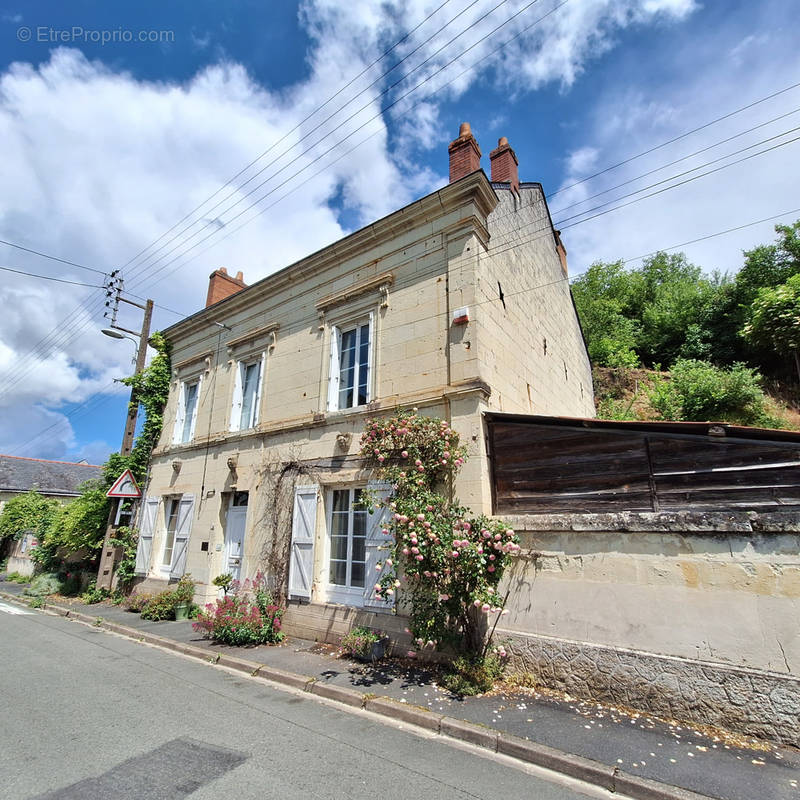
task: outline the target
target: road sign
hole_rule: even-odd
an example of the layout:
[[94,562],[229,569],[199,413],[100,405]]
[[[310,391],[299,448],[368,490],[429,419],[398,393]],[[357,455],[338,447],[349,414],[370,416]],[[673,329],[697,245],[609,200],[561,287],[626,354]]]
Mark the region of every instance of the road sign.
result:
[[114,483],[105,495],[114,498],[137,498],[141,497],[141,492],[130,470],[126,469]]

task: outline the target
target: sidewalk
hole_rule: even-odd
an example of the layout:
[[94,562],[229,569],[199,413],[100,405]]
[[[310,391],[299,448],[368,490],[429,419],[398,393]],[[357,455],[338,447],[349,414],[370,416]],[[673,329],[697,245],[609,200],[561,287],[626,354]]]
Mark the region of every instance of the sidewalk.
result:
[[[738,747],[732,742],[708,737],[690,727],[673,726],[642,714],[632,716],[592,703],[546,696],[528,689],[485,696],[459,699],[436,685],[435,672],[409,661],[362,665],[337,656],[335,647],[290,637],[279,647],[230,648],[211,644],[192,629],[191,622],[150,622],[108,603],[87,606],[75,601],[58,605],[84,615],[131,628],[144,635],[152,635],[205,650],[211,656],[229,656],[313,679],[316,693],[323,694],[320,684],[387,698],[412,707],[417,706],[451,718],[484,726],[487,732],[500,731],[632,775],[724,800],[781,800],[800,797],[800,752],[774,747],[764,751]],[[25,587],[0,581],[0,593],[19,595]],[[341,692],[345,703],[354,697]]]

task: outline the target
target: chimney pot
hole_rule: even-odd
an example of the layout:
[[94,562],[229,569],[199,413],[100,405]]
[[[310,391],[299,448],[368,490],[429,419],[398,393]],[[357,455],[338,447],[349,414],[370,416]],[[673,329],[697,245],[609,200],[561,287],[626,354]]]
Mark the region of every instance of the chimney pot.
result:
[[449,178],[451,183],[456,181],[480,169],[481,152],[477,142],[472,134],[470,125],[467,121],[460,125],[459,137],[449,144],[448,148],[449,160]]
[[508,141],[507,137],[501,137],[498,141],[498,147],[501,147],[505,145],[508,145]]
[[241,271],[237,271],[236,278],[237,281],[242,281],[243,283],[243,272]]

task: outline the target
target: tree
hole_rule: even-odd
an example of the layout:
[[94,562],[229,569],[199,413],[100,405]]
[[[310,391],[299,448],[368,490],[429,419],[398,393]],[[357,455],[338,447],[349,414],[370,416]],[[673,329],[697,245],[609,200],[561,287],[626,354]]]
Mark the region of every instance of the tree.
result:
[[43,496],[33,488],[32,490],[12,498],[6,503],[0,516],[0,541],[9,538],[20,539],[27,533],[34,533],[41,539],[45,529],[52,516],[57,513],[59,506],[58,501]]
[[797,352],[800,347],[800,273],[790,276],[787,281],[774,288],[764,288],[759,290],[749,310],[749,319],[742,329],[742,335],[749,341],[759,346],[771,349],[775,352],[784,355],[793,355],[798,376],[800,380],[800,357]]

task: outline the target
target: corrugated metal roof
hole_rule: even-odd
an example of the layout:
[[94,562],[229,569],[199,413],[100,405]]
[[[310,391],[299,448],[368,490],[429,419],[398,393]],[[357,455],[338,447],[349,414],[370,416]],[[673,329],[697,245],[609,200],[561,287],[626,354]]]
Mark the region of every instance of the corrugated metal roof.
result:
[[89,480],[102,477],[102,467],[97,465],[0,455],[0,492],[25,492],[35,488],[44,494],[75,496],[79,494],[79,486]]

